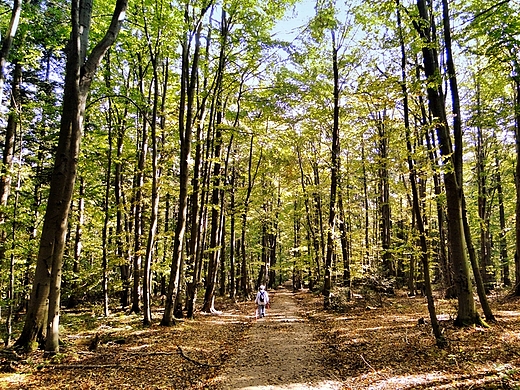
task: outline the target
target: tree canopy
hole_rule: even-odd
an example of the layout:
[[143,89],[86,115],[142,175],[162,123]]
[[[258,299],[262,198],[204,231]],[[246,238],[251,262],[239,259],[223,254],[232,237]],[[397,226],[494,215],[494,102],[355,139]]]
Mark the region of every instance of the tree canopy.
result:
[[[10,314],[2,334],[7,345],[15,337],[26,338],[20,345],[31,348],[47,339],[47,347],[56,353],[59,343],[49,346],[48,339],[60,316],[35,289],[39,282],[56,292],[56,306],[74,307],[85,302],[101,304],[105,315],[118,309],[141,314],[148,325],[152,304],[165,305],[162,325],[172,325],[177,317],[192,317],[196,311],[218,312],[213,297],[220,295],[248,299],[260,283],[273,287],[291,279],[295,290],[305,287],[322,292],[328,305],[332,290],[349,295],[367,281],[416,292],[434,290],[458,301],[458,324],[482,323],[473,299],[475,284],[486,321],[492,322],[492,313],[486,311],[485,294],[505,286],[520,295],[520,163],[520,18],[518,1],[463,1],[458,3],[383,1],[360,2],[272,0],[130,1],[125,13],[121,3],[78,1],[76,7],[59,0],[54,2],[4,3],[0,17],[2,48],[0,55],[3,155],[0,186],[0,285],[3,309]],[[50,237],[41,233],[51,224],[63,224],[63,245],[51,253],[62,260],[39,276],[37,263],[44,267],[49,258],[42,250]],[[14,313],[27,313],[38,298],[44,325],[30,335],[12,330]],[[70,198],[53,196],[61,180],[56,167],[65,157],[77,164],[75,175],[69,176]],[[62,142],[71,142],[66,130],[77,127],[78,154],[64,154]],[[74,60],[79,89],[67,89]],[[72,100],[83,96],[84,101],[69,122]],[[92,23],[83,19],[90,9]]]

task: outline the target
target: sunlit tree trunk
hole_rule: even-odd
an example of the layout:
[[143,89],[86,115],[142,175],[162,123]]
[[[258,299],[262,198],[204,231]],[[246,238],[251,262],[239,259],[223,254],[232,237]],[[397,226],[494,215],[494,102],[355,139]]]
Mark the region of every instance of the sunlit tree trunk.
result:
[[466,203],[463,187],[463,157],[462,128],[462,117],[460,107],[460,101],[452,49],[452,44],[448,0],[442,0],[443,10],[443,19],[446,61],[448,75],[452,99],[454,138],[455,142],[453,154],[453,161],[457,181],[462,212],[464,235],[470,261],[481,306],[485,314],[486,320],[490,321],[494,321],[494,317],[487,299],[483,280],[475,253],[471,232],[467,216]]
[[407,159],[409,171],[409,179],[411,184],[413,209],[419,235],[421,251],[421,259],[423,267],[423,276],[428,309],[433,332],[438,346],[444,346],[446,341],[440,329],[436,314],[430,277],[429,256],[429,250],[427,242],[427,233],[424,224],[421,208],[420,194],[417,188],[417,176],[415,164],[413,158],[413,151],[411,137],[409,114],[409,101],[406,71],[406,53],[402,31],[401,17],[398,3],[397,14],[398,26],[401,50],[401,84],[403,95],[403,108],[406,144],[407,148]]
[[515,280],[514,293],[516,296],[520,296],[520,66],[516,65],[515,74],[513,78],[515,89],[515,102],[514,106],[515,108],[514,112],[515,120],[515,134],[516,156],[515,178],[516,198],[515,223]]
[[85,219],[85,186],[83,177],[79,177],[79,198],[77,201],[77,218],[74,237],[73,260],[73,268],[72,266],[73,276],[71,294],[68,301],[67,306],[68,309],[75,307],[78,303],[79,299],[78,282],[80,269],[80,265],[83,247],[83,230]]
[[[10,191],[14,165],[13,161],[16,138],[18,136],[21,141],[21,132],[19,128],[19,114],[22,102],[21,100],[20,87],[22,76],[22,70],[21,65],[17,62],[15,67],[12,84],[11,99],[11,111],[9,115],[6,131],[6,137],[4,149],[2,176],[0,180],[0,206],[2,210],[1,220],[3,224],[5,217],[5,209]],[[6,297],[7,309],[6,318],[5,322],[6,326],[5,346],[9,345],[11,341],[12,331],[12,321],[15,308],[15,259],[16,233],[18,229],[18,225],[17,221],[18,215],[19,196],[21,183],[21,171],[19,167],[16,174],[17,180],[13,210],[11,236],[11,253],[9,259],[9,279]],[[5,244],[6,232],[2,230],[1,254],[0,261],[4,259],[5,255]],[[18,161],[22,162],[22,146],[20,141],[19,149],[20,151]]]
[[339,98],[340,92],[339,88],[338,51],[336,44],[335,31],[331,29],[333,74],[334,86],[333,94],[334,106],[332,134],[331,159],[331,176],[328,225],[327,238],[327,248],[325,264],[324,284],[322,293],[324,297],[324,307],[327,308],[330,306],[330,296],[332,285],[332,263],[334,251],[334,240],[336,217],[338,178],[340,170],[340,151],[339,128]]
[[[22,8],[22,0],[14,0],[12,4],[11,16],[7,31],[5,33],[2,37],[2,45],[0,51],[0,104],[2,104],[3,96],[4,85],[6,77],[5,73],[6,71],[7,60],[19,25]],[[18,77],[15,74],[14,78]]]
[[222,180],[222,130],[221,126],[223,121],[223,80],[226,60],[225,56],[230,26],[226,11],[222,11],[220,31],[220,53],[215,85],[216,94],[214,104],[215,116],[214,121],[210,119],[210,126],[213,126],[214,133],[213,146],[213,161],[211,203],[210,222],[211,228],[210,232],[209,255],[210,258],[206,278],[206,287],[202,311],[207,312],[214,311],[213,303],[217,279],[218,268],[222,254],[221,242],[222,220],[221,215],[223,211],[220,206],[221,200],[221,193],[220,188]]
[[445,164],[444,180],[446,195],[448,226],[448,241],[451,251],[451,257],[455,274],[455,284],[457,289],[458,307],[457,324],[462,325],[474,324],[480,320],[473,299],[473,289],[470,278],[468,262],[465,245],[460,183],[458,183],[452,144],[444,103],[444,95],[438,81],[439,77],[438,55],[434,45],[434,41],[431,35],[429,11],[425,0],[418,0],[417,5],[420,17],[420,23],[416,23],[416,28],[423,42],[422,48],[424,71],[428,79],[427,92],[430,109],[435,120],[435,127],[439,141],[439,147]]
[[6,211],[11,190],[13,171],[13,162],[15,141],[17,130],[19,126],[20,107],[22,103],[21,99],[20,86],[22,79],[22,65],[17,61],[14,66],[13,77],[11,85],[11,105],[5,130],[5,134],[2,157],[2,165],[0,171],[0,264],[3,263],[6,257],[6,241],[8,233],[5,229]]
[[371,266],[370,249],[370,238],[369,234],[370,230],[369,199],[368,194],[368,182],[367,171],[366,167],[367,163],[365,155],[365,149],[364,140],[362,140],[361,149],[362,170],[363,174],[363,188],[364,210],[364,245],[363,262],[362,269],[364,273],[370,270]]
[[[201,21],[207,11],[211,6],[211,2],[207,7],[201,10],[199,18],[194,24],[198,27],[193,31],[188,32],[182,46],[181,73],[181,93],[179,107],[179,126],[180,149],[179,199],[179,206],[173,246],[173,252],[168,289],[163,317],[160,325],[171,326],[173,322],[175,303],[181,275],[180,266],[183,258],[183,254],[187,224],[188,197],[189,183],[189,171],[191,156],[191,150],[193,134],[193,112],[200,52],[200,45]],[[195,44],[190,72],[190,47],[192,39],[195,39]],[[188,24],[189,18],[187,10],[185,17]]]
[[59,319],[61,275],[68,217],[76,175],[86,102],[92,80],[103,56],[116,39],[126,11],[127,0],[117,0],[111,23],[104,38],[94,47],[87,60],[82,54],[86,51],[88,40],[87,28],[90,23],[91,10],[87,10],[87,15],[79,11],[89,7],[76,0],[71,3],[72,29],[67,60],[60,131],[55,163],[41,237],[38,257],[30,303],[23,330],[16,343],[17,346],[29,350],[34,349],[36,339],[42,332],[48,302],[48,314],[47,335],[45,348],[48,353],[57,353],[59,349]]
[[[104,219],[102,231],[102,282],[103,304],[103,309],[105,317],[108,317],[109,313],[108,275],[108,259],[109,255],[108,234],[108,229],[110,218],[110,193],[112,177],[113,145],[112,147],[113,131],[113,124],[111,108],[111,103],[109,100],[109,107],[107,115],[108,129],[108,151],[107,162],[106,181],[104,202],[103,207],[104,215]],[[109,86],[109,77],[107,77],[108,88]],[[109,62],[109,55],[107,55],[107,62]]]
[[243,211],[241,217],[241,234],[240,245],[241,265],[240,288],[240,292],[245,298],[250,293],[248,285],[248,270],[247,263],[246,242],[247,220],[252,191],[256,178],[260,164],[262,160],[262,149],[260,155],[253,173],[252,162],[253,164],[253,156],[254,134],[251,138],[249,150],[248,171],[248,176],[246,192],[243,207]]
[[382,256],[382,272],[385,277],[397,276],[397,271],[395,268],[390,250],[391,240],[391,219],[390,196],[389,180],[388,161],[388,135],[386,129],[386,112],[375,114],[378,118],[375,118],[378,135],[377,146],[378,144],[378,174],[379,196],[378,203],[380,220],[379,224]]
[[499,159],[497,155],[495,155],[496,183],[496,188],[498,196],[499,215],[500,225],[499,243],[500,247],[500,260],[502,276],[502,282],[504,286],[511,286],[508,252],[507,250],[506,227],[506,220],[504,202],[504,196],[502,184],[501,171],[500,173],[501,167]]

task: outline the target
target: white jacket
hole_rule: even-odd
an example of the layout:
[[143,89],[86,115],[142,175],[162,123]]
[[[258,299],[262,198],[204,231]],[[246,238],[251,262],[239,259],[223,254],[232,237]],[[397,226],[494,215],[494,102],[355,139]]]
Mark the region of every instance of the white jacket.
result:
[[[259,290],[257,293],[255,301],[255,304],[260,305],[267,305],[269,302],[269,297],[267,291],[263,290]],[[262,303],[261,304],[260,299],[262,292],[264,295],[264,302]]]

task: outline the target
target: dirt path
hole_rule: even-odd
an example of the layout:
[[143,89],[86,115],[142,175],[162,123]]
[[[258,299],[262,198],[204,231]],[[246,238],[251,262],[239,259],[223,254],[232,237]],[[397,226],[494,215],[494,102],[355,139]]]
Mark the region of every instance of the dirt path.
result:
[[342,388],[340,382],[333,379],[320,363],[320,347],[313,337],[313,332],[310,325],[299,312],[297,304],[292,294],[286,290],[269,291],[271,299],[271,308],[267,312],[266,317],[257,320],[248,332],[238,354],[232,357],[216,380],[215,389],[246,389],[250,390],[277,389],[321,389],[330,390]]

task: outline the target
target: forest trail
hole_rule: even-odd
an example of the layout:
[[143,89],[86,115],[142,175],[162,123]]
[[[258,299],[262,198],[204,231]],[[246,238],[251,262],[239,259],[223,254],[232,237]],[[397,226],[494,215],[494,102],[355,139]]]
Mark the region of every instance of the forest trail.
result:
[[258,319],[248,331],[237,354],[230,359],[215,380],[213,389],[241,389],[254,390],[277,389],[318,389],[333,390],[342,388],[341,383],[333,378],[326,368],[321,364],[321,347],[313,336],[313,330],[307,319],[301,315],[296,301],[292,293],[284,289],[269,291],[271,303],[271,309],[267,310],[266,317]]

